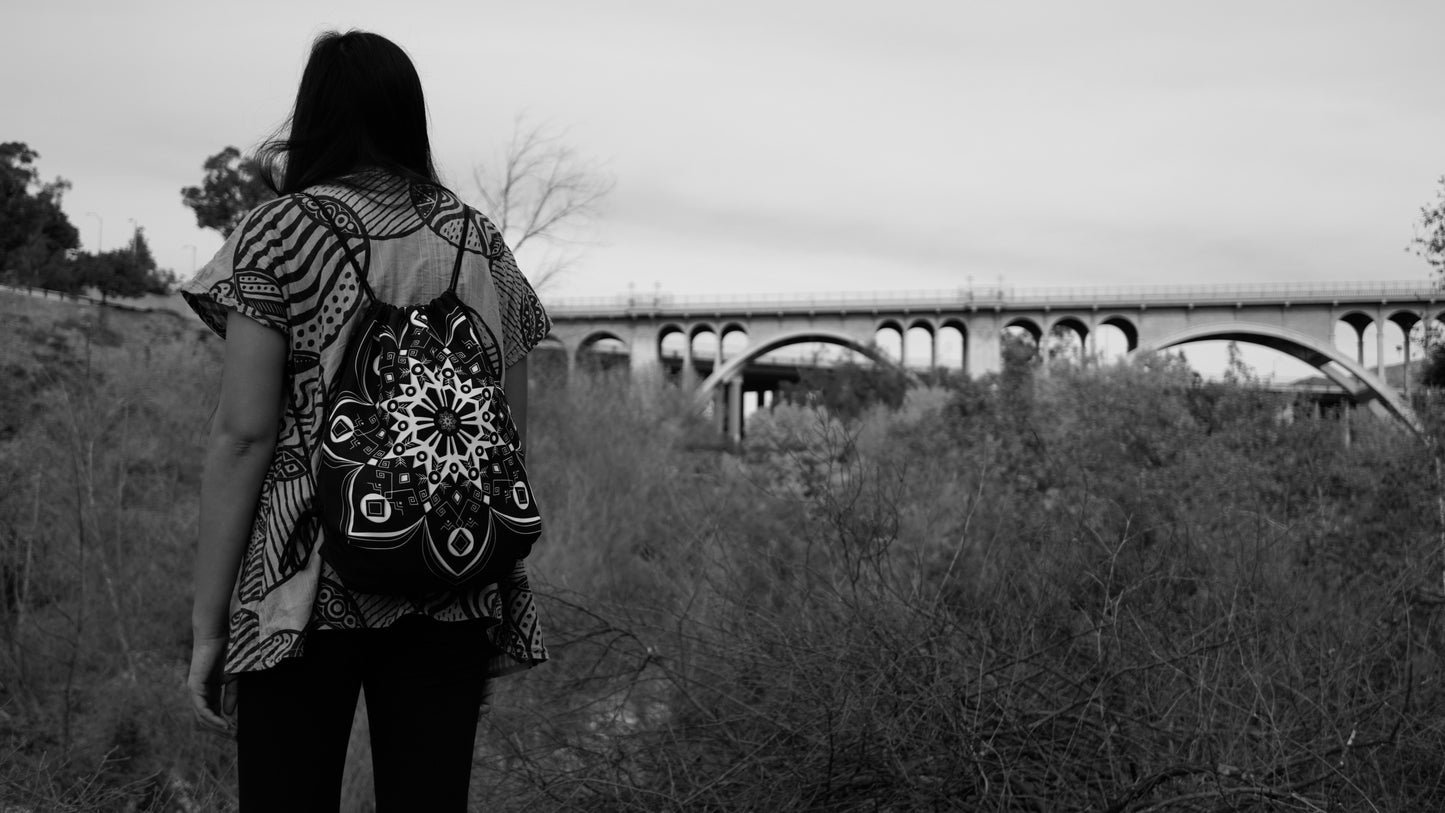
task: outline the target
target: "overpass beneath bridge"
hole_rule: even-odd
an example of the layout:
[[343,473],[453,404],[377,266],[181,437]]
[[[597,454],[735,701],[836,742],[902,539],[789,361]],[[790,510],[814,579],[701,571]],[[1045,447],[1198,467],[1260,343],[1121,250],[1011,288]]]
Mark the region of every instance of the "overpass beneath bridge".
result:
[[[742,392],[748,388],[747,369],[768,354],[798,344],[825,343],[849,349],[887,365],[909,358],[909,335],[928,337],[929,366],[951,366],[939,354],[941,336],[955,337],[961,371],[972,377],[1001,370],[1004,331],[1024,332],[1040,347],[1047,336],[1073,334],[1087,363],[1097,356],[1097,337],[1105,330],[1121,336],[1129,353],[1157,351],[1197,341],[1224,340],[1270,347],[1314,366],[1358,402],[1417,426],[1403,398],[1384,382],[1385,326],[1393,323],[1407,336],[1420,325],[1439,325],[1445,317],[1445,292],[1428,280],[1346,282],[1031,288],[973,287],[946,290],[719,296],[628,295],[612,297],[557,299],[546,302],[554,324],[549,341],[566,355],[569,370],[594,349],[607,349],[612,357],[624,357],[633,378],[661,377],[679,356],[682,385],[697,388],[700,400],[715,399],[723,427],[740,437]],[[880,351],[875,340],[881,331],[896,331],[901,345],[897,361]],[[1343,324],[1353,331],[1354,347],[1347,351],[1336,348],[1336,327]],[[699,336],[712,336],[706,360],[694,350]],[[1367,369],[1365,347],[1374,343],[1375,369]],[[1404,342],[1407,369],[1411,343]]]

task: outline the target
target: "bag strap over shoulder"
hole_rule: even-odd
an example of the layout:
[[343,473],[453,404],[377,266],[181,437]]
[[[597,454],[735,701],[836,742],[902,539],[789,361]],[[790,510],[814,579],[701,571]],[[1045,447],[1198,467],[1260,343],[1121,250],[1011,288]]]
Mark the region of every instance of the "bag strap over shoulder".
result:
[[[369,283],[364,269],[357,260],[349,244],[332,219],[328,216],[325,208],[315,196],[305,193],[301,193],[315,205],[322,220],[337,239],[358,277],[362,288],[370,300],[374,302],[379,301]],[[462,214],[462,228],[447,292],[455,294],[466,249],[471,219],[467,209],[463,205]]]
[[465,206],[462,211],[462,227],[460,239],[449,284],[448,291],[454,294],[457,285],[468,238],[468,234],[471,218]]

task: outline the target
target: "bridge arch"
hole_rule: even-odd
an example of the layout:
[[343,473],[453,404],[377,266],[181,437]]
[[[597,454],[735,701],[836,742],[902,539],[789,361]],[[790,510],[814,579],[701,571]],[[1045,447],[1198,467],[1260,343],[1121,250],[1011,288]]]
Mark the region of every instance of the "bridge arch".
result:
[[1419,332],[1419,337],[1427,347],[1439,340],[1445,333],[1445,310],[1439,310],[1433,305],[1426,307],[1422,307],[1415,311],[1419,318],[1419,322],[1412,326],[1412,330],[1418,326]]
[[[1087,362],[1090,330],[1089,326],[1081,319],[1075,316],[1064,316],[1053,320],[1047,329],[1047,335],[1052,339],[1063,340],[1063,332],[1067,331],[1077,341],[1065,341],[1066,347],[1057,349],[1073,354],[1075,360],[1082,364]],[[1052,353],[1056,348],[1051,346],[1048,351]]]
[[549,382],[564,382],[568,380],[569,370],[570,351],[565,342],[553,333],[549,333],[536,344],[529,358],[529,369],[539,380]]
[[576,366],[604,371],[628,364],[634,349],[629,342],[612,330],[594,330],[585,335],[573,352],[573,359]]
[[1375,319],[1374,315],[1362,310],[1354,309],[1339,315],[1338,320],[1346,323],[1358,330],[1362,330],[1374,323]]
[[[718,334],[719,346],[724,358],[741,350],[745,350],[750,338],[747,326],[741,322],[733,321],[723,325]],[[734,335],[741,336],[741,346],[729,341]]]
[[[658,328],[654,337],[657,357],[665,362],[670,358],[675,357],[681,358],[684,365],[691,359],[690,342],[686,328],[678,322],[666,322]],[[684,376],[687,370],[683,370]]]
[[[1000,366],[1007,366],[1012,353],[1026,351],[1026,355],[1020,356],[1019,360],[1027,360],[1031,365],[1044,358],[1046,352],[1045,333],[1039,322],[1027,316],[1017,316],[1007,321],[1002,327],[1000,335]],[[1029,341],[1010,349],[1010,340],[1022,339],[1023,336],[1027,336]]]
[[686,330],[688,352],[695,361],[709,360],[714,361],[722,354],[722,336],[718,325],[707,321],[692,323]]
[[1361,365],[1336,349],[1302,332],[1280,326],[1246,322],[1228,322],[1190,327],[1146,344],[1131,353],[1130,358],[1192,342],[1211,340],[1234,341],[1264,346],[1286,354],[1314,367],[1343,388],[1358,402],[1376,401],[1390,415],[1418,434],[1423,433],[1423,428],[1411,410],[1393,390]]
[[957,331],[966,343],[969,336],[969,329],[965,319],[954,317],[950,317],[942,320],[938,327],[939,332],[946,329],[953,329]]
[[932,320],[918,315],[908,321],[901,341],[899,362],[906,367],[909,363],[909,356],[917,357],[921,353],[927,361],[925,366],[930,370],[938,365],[938,328]]
[[1412,328],[1415,324],[1428,318],[1424,311],[1417,309],[1406,308],[1393,310],[1388,314],[1387,319],[1399,325],[1404,329]]
[[1139,331],[1131,319],[1123,315],[1113,314],[1099,321],[1097,325],[1111,327],[1117,329],[1125,337],[1126,352],[1132,352],[1139,348]]
[[1044,332],[1043,328],[1034,320],[1025,316],[1020,316],[1012,319],[1005,323],[1003,327],[1004,331],[1015,327],[1020,328],[1030,335],[1034,341],[1036,347],[1041,347],[1043,342]]
[[729,380],[756,359],[772,351],[789,345],[815,342],[835,345],[856,351],[878,364],[903,371],[911,382],[917,379],[904,368],[871,345],[865,344],[850,336],[837,332],[817,330],[804,330],[779,335],[748,347],[745,352],[728,360],[699,384],[694,396],[699,406],[703,405],[718,385]]
[[1073,316],[1063,316],[1053,321],[1049,328],[1050,334],[1057,329],[1067,329],[1075,333],[1081,341],[1087,338],[1090,331],[1088,326],[1080,318]]
[[[1398,309],[1391,312],[1386,318],[1388,322],[1394,325],[1400,330],[1402,339],[1400,348],[1403,354],[1403,374],[1401,378],[1406,396],[1408,399],[1412,362],[1412,338],[1417,326],[1421,326],[1424,331],[1428,332],[1428,323],[1424,314],[1420,311],[1412,309]],[[1423,340],[1423,345],[1428,346],[1429,340],[1427,335]]]
[[619,343],[630,352],[630,344],[615,332],[610,330],[598,330],[587,334],[579,343],[576,352],[580,355],[590,349],[599,342],[608,341],[614,341]]
[[876,320],[872,331],[869,335],[869,343],[885,353],[892,354],[896,349],[897,357],[897,363],[901,366],[906,364],[907,336],[906,318],[891,318]]
[[[947,317],[942,319],[935,337],[935,348],[951,339],[946,338],[945,331],[954,331],[957,336],[957,356],[953,358],[959,371],[967,376],[968,370],[968,355],[970,336],[968,327],[964,319],[956,317]],[[945,361],[940,350],[940,363],[945,367],[954,367],[954,365]]]
[[1366,331],[1376,323],[1376,318],[1369,313],[1361,310],[1355,309],[1339,315],[1336,322],[1346,325],[1353,331],[1352,336],[1355,345],[1356,361],[1362,364],[1364,363],[1366,343]]
[[660,351],[664,341],[675,335],[679,337],[684,344],[688,343],[690,339],[689,333],[685,326],[676,322],[668,322],[660,326],[657,330],[655,336],[656,342]]

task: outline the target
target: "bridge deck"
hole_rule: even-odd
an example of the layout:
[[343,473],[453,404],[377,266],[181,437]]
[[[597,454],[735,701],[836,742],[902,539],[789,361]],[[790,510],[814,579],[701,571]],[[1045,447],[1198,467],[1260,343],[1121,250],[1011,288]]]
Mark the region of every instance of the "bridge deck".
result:
[[618,315],[685,316],[709,313],[776,313],[897,311],[914,312],[1032,309],[1175,307],[1265,304],[1332,304],[1416,301],[1427,304],[1445,300],[1445,290],[1428,280],[1368,282],[1288,283],[1023,288],[986,286],[910,291],[877,291],[718,295],[629,295],[551,299],[545,304],[553,318],[571,319]]

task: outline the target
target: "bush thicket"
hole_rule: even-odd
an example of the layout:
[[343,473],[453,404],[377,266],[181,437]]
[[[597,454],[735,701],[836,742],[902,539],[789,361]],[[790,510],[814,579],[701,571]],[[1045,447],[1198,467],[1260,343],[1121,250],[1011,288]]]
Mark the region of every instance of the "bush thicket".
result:
[[[1365,415],[1317,416],[1248,384],[1201,384],[1175,361],[1085,370],[1014,365],[1002,376],[909,391],[901,403],[840,415],[803,403],[754,414],[743,447],[719,452],[682,394],[606,379],[540,383],[532,401],[530,466],[549,527],[532,563],[554,662],[499,683],[478,737],[475,801],[487,810],[1411,811],[1445,808],[1439,449]],[[200,447],[216,381],[216,342],[198,342],[192,325],[135,315],[102,331],[80,311],[25,311],[1,297],[6,313],[4,424],[0,437],[0,540],[0,797],[3,810],[230,810],[233,752],[192,729],[181,686],[187,658],[188,589]],[[361,767],[348,790],[353,809],[368,809]]]

